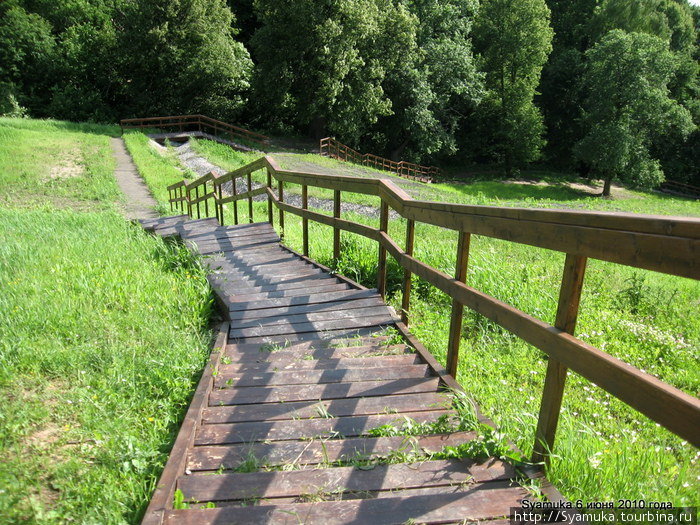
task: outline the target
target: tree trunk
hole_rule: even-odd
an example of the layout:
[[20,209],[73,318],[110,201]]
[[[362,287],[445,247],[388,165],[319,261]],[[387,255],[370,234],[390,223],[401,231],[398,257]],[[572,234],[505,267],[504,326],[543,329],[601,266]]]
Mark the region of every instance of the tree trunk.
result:
[[604,185],[603,190],[601,196],[606,197],[610,197],[611,193],[611,183],[613,178],[614,177],[610,176],[604,180]]

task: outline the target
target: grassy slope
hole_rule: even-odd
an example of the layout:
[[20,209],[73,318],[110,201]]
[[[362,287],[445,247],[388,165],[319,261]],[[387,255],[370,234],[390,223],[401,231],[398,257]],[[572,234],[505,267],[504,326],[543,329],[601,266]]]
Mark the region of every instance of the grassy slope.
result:
[[[0,290],[0,453],[4,459],[0,474],[0,523],[33,522],[136,523],[152,493],[207,352],[210,297],[206,282],[187,252],[153,237],[125,221],[115,207],[121,197],[113,177],[114,162],[107,137],[117,129],[49,121],[0,119]],[[46,174],[63,165],[83,167],[68,178],[51,178]]]
[[[610,501],[620,498],[672,501],[677,504],[697,505],[700,485],[699,452],[576,374],[570,374],[549,478],[571,499]],[[699,282],[590,260],[577,332],[578,337],[692,394],[700,394],[699,344],[700,340],[700,286]],[[527,455],[531,451],[546,363],[543,354],[475,313],[466,312],[458,379]],[[564,257],[559,253],[477,236],[472,241],[469,284],[552,324]],[[651,193],[629,192],[626,200],[603,200],[558,184],[547,188],[487,181],[465,186],[440,184],[425,187],[413,196],[463,203],[552,208],[563,207],[607,211],[643,211],[654,214],[700,216],[700,203]],[[312,258],[337,267],[341,272],[372,287],[376,274],[376,244],[345,233],[342,260],[335,264],[331,257],[331,228],[311,223]],[[450,299],[424,282],[415,281],[412,305],[412,330],[444,362],[450,311]],[[453,273],[457,234],[426,225],[416,225],[416,257],[448,273]],[[243,162],[201,140],[196,148],[213,162],[233,170]],[[301,222],[289,213],[286,218],[285,243],[296,249],[301,249]],[[391,303],[399,309],[401,302],[399,287],[402,272],[396,265],[390,266]],[[404,239],[405,221],[392,219],[389,227],[394,239]],[[342,217],[377,226],[377,221],[344,212]],[[343,169],[342,163],[322,158],[318,166]],[[266,219],[265,203],[256,203],[255,219]],[[365,196],[343,194],[344,201],[368,202]],[[248,220],[243,206],[241,220]],[[295,192],[294,185],[284,191]]]

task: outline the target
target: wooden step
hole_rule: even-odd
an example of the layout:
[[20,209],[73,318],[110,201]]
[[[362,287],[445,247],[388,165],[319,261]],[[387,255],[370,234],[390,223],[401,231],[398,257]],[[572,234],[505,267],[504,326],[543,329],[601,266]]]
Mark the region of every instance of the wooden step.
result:
[[374,368],[362,369],[350,368],[323,370],[306,370],[282,371],[269,373],[256,371],[247,371],[217,374],[214,383],[215,388],[231,388],[292,385],[319,385],[329,383],[339,383],[368,382],[427,377],[430,372],[428,366],[424,364],[396,366],[389,368]]
[[229,310],[233,311],[250,310],[255,309],[284,307],[325,303],[334,301],[362,299],[380,297],[375,290],[347,290],[346,291],[332,292],[317,294],[311,294],[307,296],[299,297],[293,297],[252,301],[245,303],[238,303],[229,305]]
[[244,373],[252,371],[260,373],[268,373],[301,370],[325,370],[358,368],[360,369],[389,367],[410,365],[423,363],[417,354],[403,354],[403,355],[332,359],[304,359],[300,358],[290,359],[280,359],[273,362],[252,360],[233,362],[226,364],[220,364],[218,370],[222,374]]
[[442,393],[432,392],[428,393],[381,396],[365,398],[352,398],[318,401],[275,403],[213,407],[204,409],[202,413],[202,420],[203,424],[284,420],[315,417],[325,414],[333,417],[370,415],[375,414],[402,414],[411,417],[409,413],[439,409],[447,409],[451,403],[450,396]]
[[369,438],[357,438],[299,441],[282,441],[271,443],[261,443],[209,446],[199,446],[192,448],[188,458],[187,469],[193,472],[198,471],[234,470],[247,461],[255,460],[259,466],[267,466],[271,467],[287,465],[289,469],[338,461],[357,461],[383,457],[397,451],[409,453],[414,452],[418,454],[439,452],[447,446],[455,447],[474,440],[477,434],[473,432],[456,432],[450,434],[408,437],[404,436]]
[[[412,347],[405,345],[379,345],[333,348],[320,348],[296,346],[278,350],[264,345],[247,345],[231,345],[226,352],[226,356],[233,363],[274,363],[278,361],[291,361],[308,360],[312,362],[316,360],[361,359],[371,359],[378,356],[400,356],[410,354],[414,356],[415,352]],[[239,350],[233,348],[242,346],[253,346],[254,350]]]
[[[212,424],[202,425],[195,434],[194,446],[205,445],[215,445],[235,443],[251,443],[265,441],[274,441],[308,439],[313,438],[332,439],[366,435],[372,430],[385,425],[389,425],[401,428],[407,416],[396,414],[382,414],[325,418],[317,414],[315,418],[294,420],[241,422],[230,424]],[[410,413],[410,418],[418,423],[429,423],[434,422],[444,415],[450,415],[455,412],[443,409]]]
[[381,324],[361,328],[347,329],[327,330],[320,332],[297,333],[280,335],[269,335],[257,337],[249,337],[241,339],[230,339],[230,342],[235,343],[268,344],[271,345],[288,345],[305,341],[315,341],[322,338],[333,340],[340,338],[348,338],[368,336],[375,334],[385,333],[386,328],[391,326],[391,324]]
[[[366,298],[357,299],[342,301],[334,301],[310,305],[303,304],[294,306],[287,306],[229,311],[229,317],[232,322],[236,320],[258,319],[270,317],[286,317],[298,314],[343,311],[354,310],[360,308],[386,306],[377,293]],[[304,285],[309,282],[307,279],[326,279],[325,275],[311,276],[303,280],[299,279],[291,281],[290,284],[299,285]]]
[[178,486],[186,500],[200,502],[314,496],[349,494],[354,497],[353,493],[370,493],[374,498],[378,492],[434,487],[474,485],[480,483],[509,480],[516,475],[513,466],[496,459],[480,462],[469,459],[451,459],[410,463],[378,465],[371,469],[361,469],[354,467],[342,467],[308,470],[244,473],[228,473],[214,476],[206,475],[180,476]]
[[435,494],[371,499],[273,505],[263,505],[251,507],[232,507],[198,510],[175,510],[166,512],[166,522],[183,524],[232,523],[297,524],[301,523],[328,524],[351,523],[355,525],[369,525],[415,523],[427,524],[440,523],[466,523],[508,517],[511,507],[519,507],[522,500],[527,494],[522,488],[509,486],[505,483],[484,484],[477,490],[451,491],[445,494]]
[[209,401],[209,406],[287,402],[296,401],[315,401],[336,399],[381,396],[439,391],[439,377],[423,377],[421,378],[399,379],[384,381],[358,381],[350,383],[337,383],[302,385],[272,386],[257,386],[242,388],[228,388],[211,390]]

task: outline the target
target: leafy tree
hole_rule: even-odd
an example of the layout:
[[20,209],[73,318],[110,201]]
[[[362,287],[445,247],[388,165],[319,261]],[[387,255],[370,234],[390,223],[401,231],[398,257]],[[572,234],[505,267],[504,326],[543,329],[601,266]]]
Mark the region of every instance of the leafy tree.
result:
[[653,187],[665,180],[659,161],[651,156],[649,148],[654,136],[675,129],[686,136],[693,128],[689,112],[669,97],[668,85],[677,67],[677,61],[665,41],[651,35],[612,30],[586,54],[589,62],[584,81],[589,92],[585,120],[588,131],[584,138],[577,144],[576,151],[579,157],[590,165],[605,181],[603,195],[609,197],[611,183],[616,177],[641,187]]
[[255,9],[261,26],[252,39],[252,46],[257,64],[254,87],[259,112],[262,117],[309,133],[317,137],[329,133],[337,134],[350,143],[355,143],[380,116],[390,114],[392,105],[382,86],[388,71],[399,68],[399,64],[415,49],[416,20],[401,6],[380,0],[333,0],[321,3],[310,0],[255,0]]
[[547,0],[551,11],[551,21],[554,32],[553,48],[548,60],[543,69],[540,87],[541,96],[535,98],[542,110],[547,131],[547,144],[545,154],[549,162],[561,167],[571,167],[572,147],[584,134],[581,123],[582,111],[582,102],[585,95],[582,88],[581,79],[585,66],[585,51],[591,46],[590,24],[595,12],[596,0]]
[[51,24],[40,16],[28,12],[15,1],[0,3],[0,112],[5,113],[10,109],[17,111],[18,105],[26,106],[34,113],[40,113],[42,108],[47,104],[47,81],[51,78],[52,64],[55,47],[55,40],[51,32]]
[[223,0],[154,0],[125,3],[117,21],[119,28],[117,39],[120,50],[120,65],[127,87],[125,97],[128,101],[127,114],[175,114],[181,112],[201,112],[224,118],[231,118],[243,103],[252,69],[252,63],[246,49],[233,39],[232,14]]
[[441,154],[446,155],[454,154],[457,149],[457,133],[482,96],[483,78],[477,70],[471,47],[471,31],[478,5],[475,0],[410,0],[405,4],[417,18],[418,24],[415,47],[405,50],[399,68],[388,71],[383,87],[392,104],[392,114],[381,118],[373,129],[378,131],[373,136],[377,151],[386,150],[391,157],[420,159],[427,155]]
[[488,145],[496,156],[502,159],[506,173],[511,173],[515,167],[537,159],[544,142],[542,137],[543,129],[542,116],[532,102],[540,79],[540,73],[550,51],[553,33],[549,23],[550,12],[544,0],[486,0],[481,7],[477,21],[476,34],[486,76],[486,86],[488,90],[480,111],[480,131],[491,141]]

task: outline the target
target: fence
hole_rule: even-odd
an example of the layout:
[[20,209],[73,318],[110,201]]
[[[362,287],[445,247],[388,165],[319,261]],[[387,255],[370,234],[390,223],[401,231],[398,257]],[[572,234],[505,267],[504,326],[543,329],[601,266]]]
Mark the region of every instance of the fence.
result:
[[335,139],[329,137],[320,140],[320,151],[321,155],[370,167],[391,172],[402,177],[426,183],[433,182],[435,176],[439,175],[439,169],[435,167],[424,166],[404,161],[398,162],[371,154],[363,154],[341,143]]
[[176,128],[180,132],[197,130],[201,132],[208,132],[213,135],[227,136],[231,140],[241,140],[261,149],[268,146],[270,140],[267,136],[202,115],[181,115],[175,116],[155,117],[124,119],[119,122],[122,129],[159,128],[157,129]]
[[[700,446],[700,400],[574,337],[587,259],[591,258],[693,279],[700,279],[700,219],[575,211],[508,208],[451,204],[415,200],[388,180],[315,174],[282,170],[269,156],[217,178],[212,173],[190,183],[181,182],[168,187],[171,207],[201,218],[203,203],[205,216],[209,216],[209,203],[220,223],[224,224],[224,204],[234,203],[234,222],[238,224],[238,201],[247,200],[249,218],[253,222],[253,196],[267,194],[267,221],[274,223],[273,207],[278,211],[278,223],[283,235],[285,212],[302,218],[303,254],[309,256],[309,220],[334,228],[333,251],[336,258],[340,256],[340,230],[363,236],[378,243],[378,290],[384,296],[386,289],[387,253],[392,255],[404,271],[403,282],[402,321],[408,323],[413,274],[418,276],[450,296],[453,302],[447,354],[447,372],[456,375],[464,306],[485,316],[547,354],[548,361],[534,449],[534,460],[546,459],[553,446],[568,368],[575,371],[650,418],[696,446]],[[550,325],[466,284],[471,235],[481,235],[566,253],[555,323]],[[413,258],[416,221],[457,231],[456,273],[454,277]],[[379,229],[340,218],[342,191],[380,197]],[[328,216],[308,209],[308,186],[334,190],[334,215]],[[406,220],[406,234],[403,248],[387,234],[390,208]],[[289,205],[284,198],[285,184],[301,185],[302,207]],[[263,187],[253,189],[252,172],[266,170],[267,182]],[[248,190],[237,195],[234,181],[245,177]],[[223,196],[222,185],[233,182],[233,195]]]

